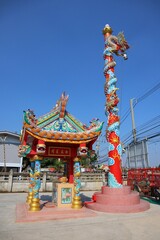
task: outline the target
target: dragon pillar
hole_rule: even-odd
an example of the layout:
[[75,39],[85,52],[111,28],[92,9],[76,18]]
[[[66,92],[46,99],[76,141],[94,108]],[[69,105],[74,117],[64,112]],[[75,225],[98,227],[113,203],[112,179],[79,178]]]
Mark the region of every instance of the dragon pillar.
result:
[[29,204],[31,204],[33,198],[33,194],[34,180],[34,171],[35,163],[33,162],[31,162],[31,167],[29,172],[30,178],[29,177],[30,181],[29,186],[28,196],[26,202]]
[[81,172],[80,171],[80,159],[79,157],[75,157],[74,160],[74,195],[72,204],[72,208],[77,209],[83,208],[82,207],[82,203],[80,195],[80,189],[81,185],[80,176]]
[[106,138],[108,142],[108,163],[109,167],[108,182],[109,187],[118,188],[122,187],[122,180],[121,163],[121,159],[122,149],[119,134],[120,119],[118,115],[118,107],[119,99],[116,93],[117,90],[116,85],[117,79],[114,72],[114,68],[116,64],[112,54],[116,54],[118,56],[122,56],[126,61],[127,57],[125,52],[129,47],[124,37],[124,35],[121,31],[117,36],[113,36],[111,27],[108,24],[104,26],[103,32],[105,44],[104,54],[103,54],[105,62],[104,70],[104,74],[106,81],[104,87],[104,91],[106,98],[105,113],[107,117],[107,121]]
[[30,158],[31,163],[34,162],[34,167],[33,178],[33,182],[32,195],[33,193],[32,199],[30,203],[30,206],[29,211],[34,211],[32,212],[39,211],[40,211],[41,207],[40,209],[40,205],[39,190],[41,186],[41,181],[40,177],[41,171],[41,163],[40,163],[43,158],[42,156],[35,155],[31,160]]

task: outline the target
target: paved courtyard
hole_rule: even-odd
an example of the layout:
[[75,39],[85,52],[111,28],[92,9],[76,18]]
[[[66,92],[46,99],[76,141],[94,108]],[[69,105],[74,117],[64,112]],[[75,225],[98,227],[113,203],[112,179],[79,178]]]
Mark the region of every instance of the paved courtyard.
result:
[[[160,239],[160,205],[152,204],[149,210],[140,213],[118,214],[104,213],[96,212],[96,216],[92,217],[78,218],[71,218],[62,220],[55,220],[35,222],[20,223],[16,223],[16,205],[25,202],[27,195],[26,193],[0,193],[0,240],[42,240],[40,239],[49,240],[72,240],[70,239],[81,240],[138,240],[136,239],[145,240]],[[89,200],[93,193],[94,192],[83,192],[82,195],[84,200]],[[45,200],[46,199],[51,199],[52,193],[41,193],[41,198]]]

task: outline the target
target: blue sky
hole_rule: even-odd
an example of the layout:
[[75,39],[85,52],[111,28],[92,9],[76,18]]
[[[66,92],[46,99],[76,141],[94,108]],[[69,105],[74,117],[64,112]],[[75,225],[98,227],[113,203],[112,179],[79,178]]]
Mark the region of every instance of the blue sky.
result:
[[[104,42],[102,31],[105,24],[108,22],[113,29],[113,34],[117,35],[119,31],[124,31],[126,39],[131,47],[128,51],[128,60],[125,61],[121,58],[116,58],[117,65],[115,71],[118,80],[117,84],[119,88],[118,94],[120,98],[119,112],[122,117],[129,107],[129,100],[141,96],[147,91],[160,82],[160,76],[159,72],[160,66],[159,62],[160,50],[160,30],[159,26],[160,20],[160,0],[132,0],[134,1],[120,0],[111,1],[105,0],[83,0],[79,1],[75,0],[18,0],[0,0],[0,58],[1,108],[0,129],[20,132],[22,125],[23,110],[30,108],[34,110],[37,117],[45,113],[50,111],[63,91],[70,95],[67,110],[77,118],[87,125],[92,118],[96,117],[105,122],[104,131],[106,126],[106,118],[104,113],[105,97],[103,89],[105,79],[103,73],[104,62],[103,57]],[[160,110],[159,104],[160,100],[160,95],[158,90],[135,107],[135,118],[136,126],[143,124],[159,114]],[[122,136],[130,132],[132,128],[130,115],[121,126],[121,134]]]

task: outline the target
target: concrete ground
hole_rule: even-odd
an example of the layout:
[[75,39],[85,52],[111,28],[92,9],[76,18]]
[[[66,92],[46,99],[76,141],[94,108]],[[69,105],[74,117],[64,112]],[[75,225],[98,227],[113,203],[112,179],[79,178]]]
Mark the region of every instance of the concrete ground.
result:
[[[15,212],[16,204],[22,203],[26,201],[27,193],[0,193],[0,240],[63,240],[73,240],[71,239],[80,240],[136,240],[138,239],[143,240],[147,240],[160,239],[160,205],[151,204],[150,209],[144,212],[138,213],[113,214],[109,213],[102,213],[96,211],[97,215],[93,217],[59,220],[58,221],[54,220],[37,222],[16,223],[16,216]],[[84,200],[89,200],[93,193],[94,192],[83,192],[82,195]],[[51,199],[51,193],[42,193],[41,195],[42,199],[49,198]]]

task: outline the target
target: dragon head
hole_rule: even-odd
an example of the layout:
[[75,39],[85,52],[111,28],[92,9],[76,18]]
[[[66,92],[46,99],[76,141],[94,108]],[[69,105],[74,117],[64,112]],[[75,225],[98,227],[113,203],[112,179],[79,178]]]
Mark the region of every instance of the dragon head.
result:
[[103,34],[105,38],[105,43],[106,47],[108,44],[109,48],[107,48],[110,53],[114,53],[118,56],[122,56],[124,59],[125,60],[129,59],[128,58],[126,52],[127,49],[129,49],[129,46],[124,36],[124,34],[125,33],[121,32],[116,36],[111,35],[113,31],[111,27],[110,28],[109,24],[106,24],[102,32],[103,32]]
[[119,47],[119,53],[116,55],[121,56],[125,59],[123,60],[126,60],[128,59],[127,53],[126,55],[126,50],[129,49],[129,46],[124,36],[124,34],[125,33],[121,32],[117,35],[117,38],[118,42],[117,43]]
[[37,124],[37,120],[35,115],[33,111],[33,110],[28,109],[27,111],[23,111],[24,115],[24,122],[32,126],[36,126]]
[[19,145],[18,156],[21,157],[26,157],[30,152],[31,151],[31,147],[28,145]]

